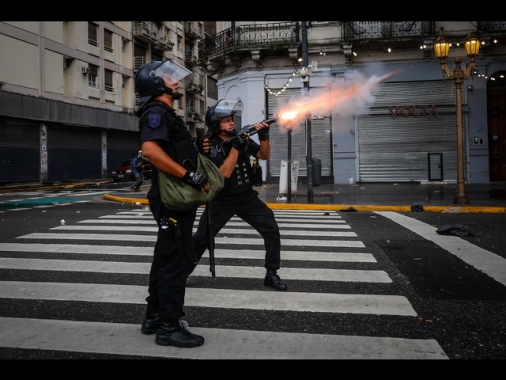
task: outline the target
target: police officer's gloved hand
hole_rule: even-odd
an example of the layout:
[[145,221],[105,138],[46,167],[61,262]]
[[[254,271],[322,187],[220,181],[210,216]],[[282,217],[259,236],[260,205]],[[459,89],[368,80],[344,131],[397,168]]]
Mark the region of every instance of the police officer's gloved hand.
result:
[[264,141],[269,140],[269,127],[265,128],[263,128],[259,130],[258,131],[258,137],[260,141]]
[[195,172],[187,170],[185,174],[182,179],[182,180],[190,185],[200,191],[204,190],[207,184],[208,184],[208,180],[205,176],[205,175],[199,172]]
[[233,136],[232,142],[232,146],[238,150],[240,150],[247,145],[248,145],[248,138],[246,135],[242,134],[234,137]]

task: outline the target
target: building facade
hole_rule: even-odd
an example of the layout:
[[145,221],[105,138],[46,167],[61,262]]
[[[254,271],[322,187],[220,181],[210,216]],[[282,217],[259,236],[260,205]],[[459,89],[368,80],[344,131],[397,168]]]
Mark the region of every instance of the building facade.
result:
[[279,115],[286,109],[304,111],[304,118],[290,126],[277,122],[271,126],[272,158],[263,164],[265,180],[275,182],[283,178],[283,163],[290,162],[300,181],[307,179],[308,168],[319,172],[322,181],[330,183],[456,181],[458,161],[456,83],[444,76],[433,49],[434,42],[441,33],[453,43],[446,64],[453,70],[456,66],[455,57],[460,56],[463,71],[470,60],[461,46],[470,31],[478,33],[481,43],[480,55],[476,56],[474,75],[464,79],[461,92],[465,179],[469,184],[506,180],[506,109],[506,21],[320,21],[316,22],[302,21],[117,21],[20,21],[0,23],[0,183],[29,181],[50,182],[84,178],[107,178],[113,168],[134,155],[139,148],[136,109],[139,99],[135,94],[134,76],[140,66],[155,59],[173,58],[195,72],[192,83],[182,91],[185,95],[176,105],[177,112],[185,119],[191,134],[204,127],[205,110],[221,98],[241,99],[246,106],[239,124],[246,125]]
[[127,159],[134,157],[139,148],[138,119],[135,113],[140,98],[135,93],[134,77],[138,69],[148,61],[172,58],[191,69],[195,74],[189,87],[181,90],[186,96],[176,103],[177,112],[185,119],[191,132],[202,126],[206,100],[205,92],[207,84],[203,70],[196,65],[197,49],[196,42],[203,37],[203,23],[198,21],[178,22],[128,21],[113,22],[99,21],[25,21],[19,22],[0,22],[0,183],[31,181],[42,183],[84,178],[110,178],[111,171]]
[[[300,179],[308,176],[308,165],[321,162],[321,181],[333,183],[375,182],[416,182],[435,181],[456,182],[458,158],[456,83],[444,77],[440,63],[433,50],[433,43],[441,33],[453,43],[446,63],[453,71],[456,66],[454,57],[461,56],[463,71],[470,60],[463,47],[465,38],[471,31],[477,33],[481,42],[480,54],[474,58],[476,67],[471,77],[464,79],[461,92],[465,179],[469,183],[487,183],[491,181],[506,181],[506,164],[505,83],[503,79],[506,69],[505,22],[461,21],[457,22],[421,21],[390,22],[386,21],[246,22],[217,22],[217,34],[201,41],[200,56],[207,60],[208,70],[219,72],[219,98],[240,98],[246,105],[242,122],[248,124],[275,116],[291,103],[311,104],[306,117],[296,128],[286,128],[278,123],[271,126],[272,157],[266,165],[267,178],[272,180],[280,175],[284,161],[293,163]],[[319,107],[322,102],[328,102],[328,108]]]

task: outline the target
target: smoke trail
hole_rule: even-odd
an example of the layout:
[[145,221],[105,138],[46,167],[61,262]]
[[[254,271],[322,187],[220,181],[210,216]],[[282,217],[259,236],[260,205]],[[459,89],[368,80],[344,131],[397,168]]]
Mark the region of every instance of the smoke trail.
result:
[[304,95],[289,100],[288,103],[280,107],[278,111],[278,123],[283,127],[289,129],[295,128],[308,117],[312,115],[328,115],[332,113],[336,113],[342,116],[349,116],[353,114],[358,110],[371,104],[374,100],[374,91],[379,83],[395,74],[397,72],[392,72],[379,77],[373,75],[369,78],[358,72],[347,72],[344,77],[333,81],[323,88],[313,89]]

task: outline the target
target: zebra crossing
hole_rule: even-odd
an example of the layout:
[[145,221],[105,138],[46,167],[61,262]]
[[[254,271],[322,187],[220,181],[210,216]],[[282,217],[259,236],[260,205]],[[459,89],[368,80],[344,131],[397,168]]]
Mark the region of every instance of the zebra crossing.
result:
[[[69,320],[60,318],[12,317],[0,316],[0,347],[125,355],[160,358],[223,359],[445,359],[449,358],[434,339],[407,339],[402,336],[368,336],[291,331],[273,323],[269,329],[258,329],[253,321],[240,328],[227,328],[225,324],[239,315],[245,319],[254,319],[259,316],[269,321],[278,321],[275,317],[282,313],[317,320],[321,317],[336,323],[345,316],[358,316],[362,318],[399,318],[408,322],[417,318],[416,311],[405,296],[396,294],[360,293],[313,290],[322,284],[328,289],[336,284],[363,284],[388,288],[393,282],[364,244],[338,214],[319,211],[274,210],[282,235],[282,268],[279,273],[288,286],[288,292],[277,292],[265,287],[249,288],[248,284],[262,284],[265,273],[263,241],[258,233],[240,219],[234,217],[216,237],[215,257],[220,260],[216,268],[216,279],[212,278],[208,264],[208,251],[204,255],[202,261],[190,277],[186,293],[185,308],[204,311],[198,315],[209,315],[200,326],[189,326],[192,331],[205,337],[204,346],[190,349],[156,346],[153,337],[140,334],[141,313],[138,323],[126,323],[113,320]],[[72,224],[50,227],[47,232],[34,232],[18,236],[15,242],[0,243],[0,252],[9,252],[0,257],[0,268],[34,275],[0,282],[0,301],[43,302],[58,305],[69,305],[77,302],[92,305],[119,305],[123,308],[137,307],[143,309],[147,292],[147,279],[156,236],[156,227],[149,210],[143,209],[125,210]],[[127,283],[81,280],[93,276],[109,276],[141,276],[144,281]],[[39,281],[37,274],[50,274],[52,281]],[[75,281],[61,280],[67,274],[76,274]],[[188,314],[189,319],[196,318],[193,312]],[[195,227],[201,213],[199,209]]]

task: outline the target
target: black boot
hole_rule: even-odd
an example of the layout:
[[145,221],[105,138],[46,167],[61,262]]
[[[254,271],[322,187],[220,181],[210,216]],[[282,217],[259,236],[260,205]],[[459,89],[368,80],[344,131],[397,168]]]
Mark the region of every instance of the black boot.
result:
[[264,280],[264,285],[269,286],[275,289],[276,290],[282,291],[286,291],[287,289],[287,285],[282,282],[279,276],[274,270],[268,270],[266,276]]
[[186,329],[182,327],[178,320],[172,323],[166,322],[162,322],[159,327],[155,340],[156,344],[165,346],[188,347],[188,348],[193,347],[201,346],[204,342],[204,337],[194,334],[190,332]]
[[148,317],[146,317],[143,321],[141,329],[142,333],[148,335],[156,333],[159,327],[160,323],[159,314],[157,313],[153,313]]

